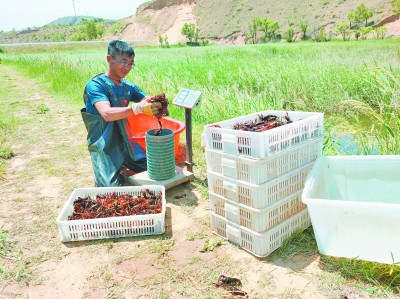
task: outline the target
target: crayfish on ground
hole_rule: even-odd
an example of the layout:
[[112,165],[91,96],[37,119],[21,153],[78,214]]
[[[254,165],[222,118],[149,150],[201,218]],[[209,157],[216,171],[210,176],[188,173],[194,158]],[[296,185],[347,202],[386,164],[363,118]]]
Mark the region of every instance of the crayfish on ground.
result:
[[78,197],[73,204],[74,209],[73,214],[68,217],[68,220],[78,220],[87,219],[137,215],[156,214],[161,213],[162,209],[162,191],[157,194],[147,189],[143,189],[140,195],[134,196],[126,193],[118,194],[115,192],[96,195],[96,199],[92,199],[90,195],[83,197]]
[[238,288],[243,286],[239,278],[228,277],[224,275],[220,275],[217,282],[212,284],[216,287],[222,287],[234,298],[248,298],[248,294],[240,289]]

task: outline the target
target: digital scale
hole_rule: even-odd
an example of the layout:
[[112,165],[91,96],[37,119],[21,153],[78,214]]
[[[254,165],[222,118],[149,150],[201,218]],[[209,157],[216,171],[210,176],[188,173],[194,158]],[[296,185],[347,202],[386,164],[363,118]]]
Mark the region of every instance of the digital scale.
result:
[[181,89],[178,94],[173,101],[174,105],[182,107],[186,109],[193,109],[199,102],[201,98],[202,93],[200,91],[196,91],[187,89]]
[[193,168],[194,164],[192,160],[192,121],[191,110],[198,105],[202,95],[201,91],[198,91],[182,88],[173,100],[172,104],[185,109],[186,140],[186,160],[185,162],[186,168],[176,166],[175,176],[167,180],[157,181],[150,179],[147,171],[130,176],[127,180],[129,184],[134,186],[147,185],[161,185],[168,189],[190,180],[194,180]]

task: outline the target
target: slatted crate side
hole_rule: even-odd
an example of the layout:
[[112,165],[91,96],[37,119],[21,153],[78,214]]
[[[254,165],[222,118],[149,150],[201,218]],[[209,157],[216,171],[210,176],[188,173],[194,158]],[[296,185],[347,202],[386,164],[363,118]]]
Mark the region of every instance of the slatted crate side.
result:
[[245,182],[229,178],[211,171],[207,171],[208,183],[209,190],[212,192],[235,202],[243,204],[253,208],[262,209],[278,201],[292,193],[304,187],[304,182],[308,174],[311,170],[313,163],[310,163],[289,173],[260,185]]
[[319,138],[292,148],[279,154],[261,159],[255,159],[231,155],[218,151],[207,148],[205,150],[207,169],[213,172],[224,176],[230,178],[258,185],[265,183],[285,174],[289,173],[316,160],[316,158],[322,155],[322,148],[323,138]]
[[258,257],[266,257],[281,246],[281,245],[297,231],[302,231],[310,226],[311,224],[310,218],[308,214],[308,210],[304,209],[278,225],[263,233],[259,233],[233,223],[218,215],[211,213],[211,220],[213,232],[225,239],[239,246],[243,249]]
[[306,208],[306,206],[301,199],[302,190],[298,190],[298,191],[263,209],[257,209],[246,206],[222,197],[210,191],[209,193],[211,208],[212,212],[225,218],[231,222],[260,233],[272,228],[290,217]]

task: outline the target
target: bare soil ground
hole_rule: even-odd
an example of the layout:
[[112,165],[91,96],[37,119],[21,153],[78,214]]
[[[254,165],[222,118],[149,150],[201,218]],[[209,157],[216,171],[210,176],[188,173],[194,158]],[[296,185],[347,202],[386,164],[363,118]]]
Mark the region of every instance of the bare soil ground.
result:
[[316,252],[294,254],[285,258],[278,256],[259,259],[226,241],[212,251],[200,253],[206,241],[217,237],[212,234],[209,213],[209,202],[200,188],[188,183],[169,189],[166,194],[167,202],[166,233],[159,236],[139,237],[64,243],[60,241],[56,220],[57,215],[74,188],[93,187],[91,163],[86,147],[86,132],[77,107],[68,105],[48,94],[35,79],[25,77],[11,68],[0,64],[0,89],[8,91],[0,100],[5,110],[18,126],[8,135],[8,144],[16,154],[9,162],[5,176],[0,181],[0,229],[8,234],[7,246],[9,254],[0,257],[0,298],[226,298],[227,292],[211,285],[223,274],[241,279],[243,285],[242,289],[248,293],[250,298],[371,298],[367,293],[345,281],[338,274],[325,272],[321,268],[319,256]]

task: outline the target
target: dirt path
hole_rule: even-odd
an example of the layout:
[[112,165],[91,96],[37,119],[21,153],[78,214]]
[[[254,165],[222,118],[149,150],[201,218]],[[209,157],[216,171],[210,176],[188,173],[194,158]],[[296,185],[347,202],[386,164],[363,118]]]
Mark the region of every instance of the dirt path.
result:
[[93,186],[90,159],[86,149],[86,134],[78,109],[62,103],[47,93],[32,79],[27,78],[9,67],[0,64],[0,88],[8,92],[0,101],[17,127],[10,135],[8,141],[16,156],[10,160],[5,177],[0,182],[0,228],[8,233],[8,245],[10,252],[7,258],[1,258],[0,285],[0,298],[212,298],[224,298],[226,293],[212,286],[220,274],[237,277],[243,281],[243,290],[249,293],[249,298],[340,298],[345,295],[349,298],[368,298],[366,294],[345,285],[338,275],[324,272],[320,269],[318,254],[297,254],[286,259],[258,259],[226,241],[212,252],[200,253],[206,241],[214,238],[210,226],[208,198],[202,198],[199,191],[189,184],[181,185],[167,191],[167,233],[161,236],[65,243],[60,242],[56,220],[57,215],[73,189]]

